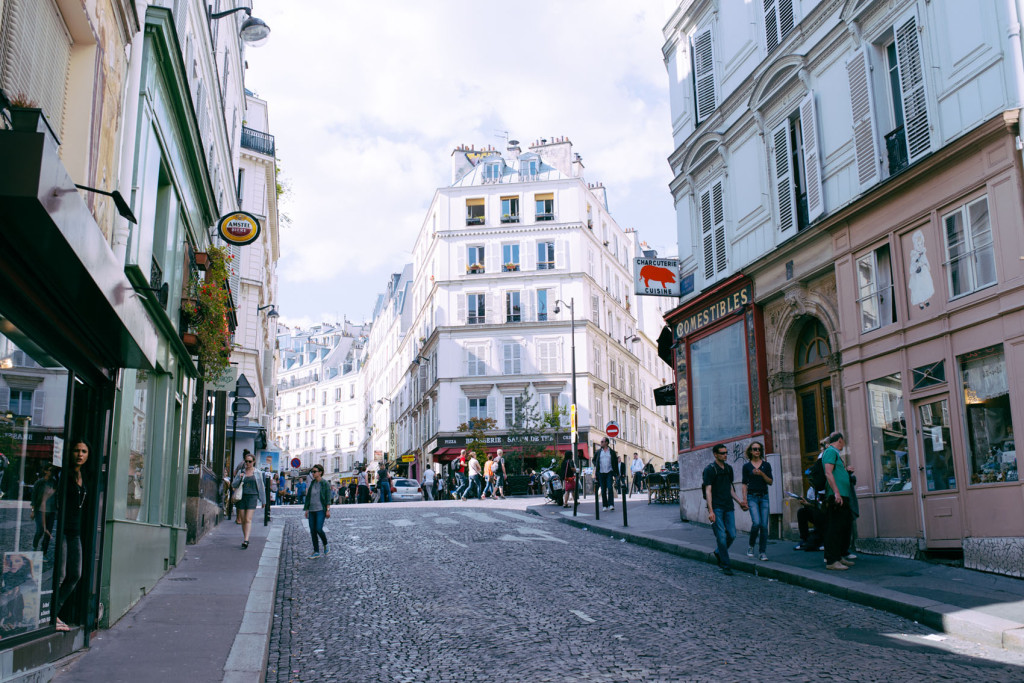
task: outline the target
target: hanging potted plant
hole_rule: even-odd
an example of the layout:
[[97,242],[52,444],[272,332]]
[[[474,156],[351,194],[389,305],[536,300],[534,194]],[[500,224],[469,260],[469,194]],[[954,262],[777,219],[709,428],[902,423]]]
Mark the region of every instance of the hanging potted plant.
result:
[[229,264],[233,257],[220,247],[213,247],[207,253],[209,261],[205,279],[193,278],[189,283],[187,298],[183,300],[183,312],[188,319],[190,329],[183,333],[183,342],[188,346],[190,342],[194,343],[200,372],[206,382],[216,381],[229,368],[232,343],[229,323],[230,299],[226,283],[231,273]]

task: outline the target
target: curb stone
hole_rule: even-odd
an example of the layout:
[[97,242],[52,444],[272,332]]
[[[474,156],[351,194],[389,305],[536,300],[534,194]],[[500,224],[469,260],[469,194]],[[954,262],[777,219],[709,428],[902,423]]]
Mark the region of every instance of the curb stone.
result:
[[[984,645],[1015,651],[1024,652],[1024,623],[1004,619],[975,610],[966,609],[889,589],[837,577],[827,580],[817,572],[774,562],[752,562],[741,557],[732,559],[733,569],[773,579],[907,618],[941,632]],[[550,519],[575,527],[675,555],[711,564],[715,563],[713,552],[704,547],[683,541],[675,542],[665,541],[637,532],[595,526],[592,521],[584,522],[556,515]],[[537,510],[526,508],[528,513],[544,518]]]
[[251,683],[255,681],[264,682],[269,658],[269,642],[280,561],[283,527],[277,524],[268,534],[257,572],[252,582],[241,624],[225,664],[223,682],[228,683]]

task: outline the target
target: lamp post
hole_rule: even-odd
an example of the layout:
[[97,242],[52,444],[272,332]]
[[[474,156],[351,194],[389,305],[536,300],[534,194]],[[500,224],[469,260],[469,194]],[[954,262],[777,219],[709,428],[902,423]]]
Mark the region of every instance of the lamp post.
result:
[[258,18],[252,16],[252,11],[250,7],[242,6],[220,12],[212,12],[212,6],[208,4],[208,16],[211,21],[218,20],[240,11],[245,12],[247,16],[239,30],[239,36],[246,43],[254,47],[262,46],[269,39],[270,29],[265,22]]
[[[573,463],[577,476],[577,482],[581,482],[582,478],[578,454],[578,433],[576,421],[577,393],[576,378],[575,331],[574,302],[572,296],[568,304],[561,300],[555,300],[554,313],[559,314],[559,304],[568,306],[570,311],[571,328],[571,370],[572,376],[571,381],[573,424],[571,424],[572,432]],[[578,490],[574,486],[573,497],[573,515],[577,516],[579,501]],[[595,514],[600,515],[597,506],[597,498],[595,493]]]

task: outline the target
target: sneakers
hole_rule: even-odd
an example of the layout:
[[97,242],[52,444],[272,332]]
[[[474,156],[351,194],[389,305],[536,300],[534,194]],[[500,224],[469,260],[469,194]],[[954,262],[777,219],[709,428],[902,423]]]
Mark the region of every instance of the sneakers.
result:
[[855,564],[856,563],[851,560],[847,559],[845,557],[840,559],[838,562],[843,564],[848,567],[854,566]]
[[609,511],[615,511],[615,510],[614,506],[610,506],[609,509]]
[[325,555],[326,556],[329,552],[329,548],[328,544],[325,543],[324,546],[323,555]]
[[851,552],[844,556],[844,559],[851,560],[856,560],[858,556],[855,553]]
[[760,553],[759,559],[762,561],[768,561],[769,558],[768,557],[766,553]]
[[312,559],[319,558],[320,556],[320,552],[313,552],[309,557],[308,559]]
[[796,551],[800,551],[804,549],[803,547],[803,543],[801,543],[794,546],[793,550]]
[[829,570],[844,571],[849,569],[849,567],[841,562],[839,561],[826,565],[826,569]]
[[751,558],[754,557],[754,547],[750,545],[746,551],[746,556]]

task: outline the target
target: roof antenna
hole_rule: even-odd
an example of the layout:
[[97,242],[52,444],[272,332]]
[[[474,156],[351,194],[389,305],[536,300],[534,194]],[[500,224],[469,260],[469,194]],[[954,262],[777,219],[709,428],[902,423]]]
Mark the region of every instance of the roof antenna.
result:
[[494,136],[505,140],[507,145],[509,137],[509,131],[505,130],[494,130]]

